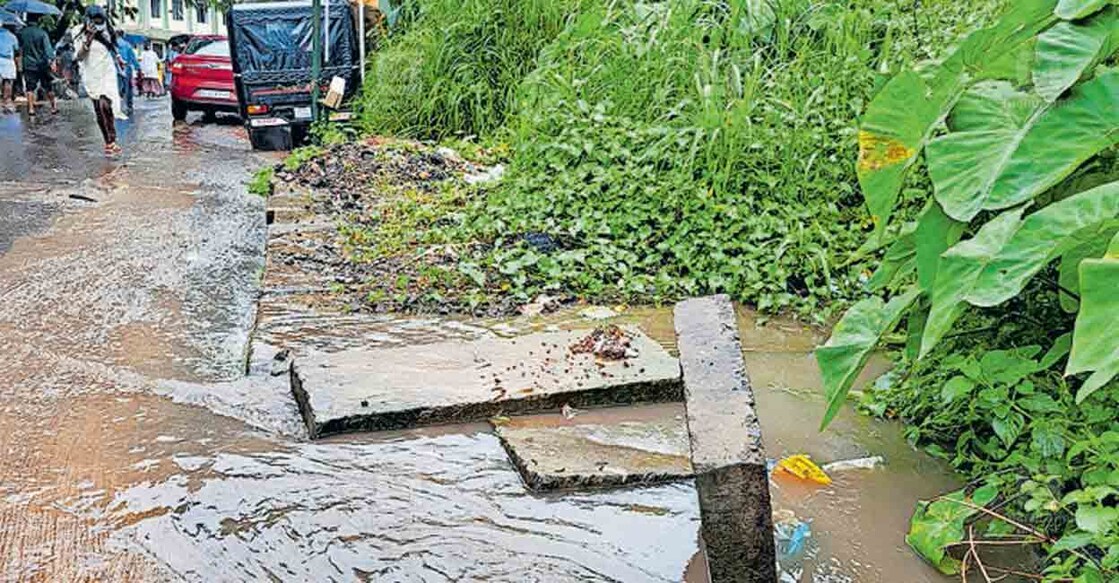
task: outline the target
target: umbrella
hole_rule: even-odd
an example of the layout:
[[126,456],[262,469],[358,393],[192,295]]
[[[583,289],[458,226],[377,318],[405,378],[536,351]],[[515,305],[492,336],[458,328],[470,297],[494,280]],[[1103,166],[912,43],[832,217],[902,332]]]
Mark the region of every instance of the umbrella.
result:
[[25,25],[22,20],[17,15],[2,8],[0,8],[0,25],[13,25],[17,27],[21,27]]
[[10,12],[19,13],[25,13],[60,16],[63,13],[56,7],[48,3],[37,0],[11,0],[2,7]]

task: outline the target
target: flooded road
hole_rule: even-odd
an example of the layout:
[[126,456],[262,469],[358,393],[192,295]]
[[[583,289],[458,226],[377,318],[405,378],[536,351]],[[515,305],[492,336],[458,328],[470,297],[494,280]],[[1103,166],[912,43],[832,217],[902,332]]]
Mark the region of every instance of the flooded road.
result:
[[245,193],[244,183],[261,160],[250,152],[237,124],[172,126],[166,101],[140,102],[136,121],[122,131],[126,156],[117,162],[102,159],[92,114],[83,103],[67,103],[60,117],[35,121],[8,115],[0,132],[0,296],[0,579],[18,581],[135,580],[374,580],[378,581],[545,580],[679,581],[695,551],[698,513],[693,489],[687,485],[547,497],[528,496],[496,438],[481,427],[310,443],[300,439],[290,400],[271,378],[242,380],[265,244],[262,200]]
[[[127,155],[117,162],[102,159],[92,114],[84,103],[67,103],[59,118],[33,122],[10,115],[0,120],[0,467],[0,581],[132,580],[247,581],[271,580],[378,581],[701,581],[695,566],[699,510],[691,482],[629,490],[533,495],[522,484],[496,437],[481,425],[307,441],[284,378],[267,374],[275,348],[334,350],[360,345],[420,344],[453,338],[512,335],[542,328],[590,325],[575,311],[538,320],[488,321],[311,314],[295,297],[265,298],[260,307],[260,342],[248,350],[264,258],[265,230],[262,200],[244,192],[251,170],[272,159],[251,152],[237,123],[172,125],[166,101],[139,101],[137,119],[121,130]],[[822,462],[874,454],[888,459],[884,469],[838,475],[832,487],[814,489],[775,478],[774,505],[811,522],[812,540],[803,564],[806,581],[942,581],[904,546],[902,538],[914,502],[954,486],[945,468],[908,449],[897,428],[845,412],[826,435],[814,432],[822,407],[815,368],[807,354],[817,340],[810,331],[777,322],[762,329],[743,311],[744,346],[770,456],[807,452]],[[673,349],[672,320],[668,309],[629,310],[623,317]]]

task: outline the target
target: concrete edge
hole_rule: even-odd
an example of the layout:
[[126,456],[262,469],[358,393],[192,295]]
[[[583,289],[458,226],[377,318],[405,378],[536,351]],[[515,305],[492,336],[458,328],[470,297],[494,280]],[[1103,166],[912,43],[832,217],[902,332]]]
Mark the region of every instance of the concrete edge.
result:
[[312,439],[336,434],[407,429],[426,426],[486,421],[495,416],[539,413],[557,410],[566,405],[578,408],[596,408],[645,403],[677,402],[683,399],[683,381],[679,378],[637,382],[617,385],[606,388],[592,388],[555,394],[534,396],[498,401],[477,402],[460,405],[416,408],[366,415],[339,418],[320,423],[315,418],[308,394],[303,390],[296,360],[292,367],[291,378],[292,391]]
[[596,489],[607,489],[659,485],[693,480],[695,475],[668,474],[654,473],[614,475],[590,474],[572,474],[561,477],[535,472],[529,466],[529,462],[522,457],[500,432],[495,432],[501,444],[525,486],[531,491],[539,493]]

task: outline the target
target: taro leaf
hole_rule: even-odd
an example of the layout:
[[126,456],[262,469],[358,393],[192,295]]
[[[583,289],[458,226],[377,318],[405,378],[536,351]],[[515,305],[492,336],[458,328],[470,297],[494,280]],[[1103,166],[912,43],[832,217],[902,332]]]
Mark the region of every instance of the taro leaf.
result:
[[[1079,275],[1078,271],[1080,262],[1085,258],[1102,256],[1106,251],[1109,240],[1117,233],[1111,232],[1087,241],[1068,251],[1062,256],[1060,265],[1058,282],[1060,287],[1059,296],[1061,308],[1068,313],[1075,313],[1079,306]],[[1069,295],[1065,290],[1077,295]]]
[[927,148],[928,170],[935,187],[935,196],[949,216],[968,222],[982,207],[984,193],[989,192],[1011,154],[1045,106],[1044,102],[1035,96],[1018,91],[1006,82],[984,82],[974,86],[961,96],[948,121],[952,132],[931,141]]
[[860,124],[857,176],[875,225],[875,233],[880,234],[887,224],[906,174],[937,125],[947,114],[966,86],[969,79],[982,79],[991,75],[1002,76],[1007,66],[999,56],[1018,52],[1021,46],[1030,42],[1055,19],[1053,12],[1057,0],[1018,0],[1012,9],[994,26],[971,33],[953,54],[943,61],[934,73],[926,77],[911,71],[902,72],[891,79],[870,102]]
[[1073,20],[1080,19],[1092,14],[1107,5],[1110,0],[1059,0],[1054,13],[1060,18],[1066,20]]
[[978,511],[962,502],[970,503],[975,506],[984,507],[994,499],[995,489],[984,487],[976,490],[970,499],[960,490],[945,495],[936,500],[919,502],[910,524],[910,529],[905,538],[906,542],[920,555],[944,574],[954,574],[959,572],[960,562],[947,554],[948,545],[963,541],[965,521]]
[[903,71],[891,79],[871,101],[861,121],[858,137],[859,153],[856,169],[859,182],[877,231],[887,225],[906,173],[915,160],[933,126],[945,116],[956,90],[935,90],[925,78],[913,71]]
[[986,223],[974,237],[957,244],[942,254],[935,286],[931,294],[932,304],[923,335],[920,356],[926,356],[949,329],[960,314],[963,300],[985,265],[995,256],[1015,232],[1020,223],[1021,208],[1003,213]]
[[899,274],[908,272],[914,265],[915,251],[915,238],[914,231],[915,223],[909,223],[902,231],[886,251],[879,265],[867,283],[868,288],[872,291],[879,291],[891,283]]
[[959,221],[969,221],[982,210],[999,210],[1026,202],[1058,183],[1091,156],[1119,142],[1119,101],[1113,97],[1119,93],[1119,71],[1109,70],[1074,88],[1069,98],[1050,105],[1038,97],[1017,91],[1006,82],[987,82],[976,85],[961,98],[949,121],[953,131],[931,142],[927,149],[929,172],[935,187],[935,196],[949,216]]
[[1043,114],[1010,157],[1001,176],[996,180],[984,205],[984,209],[995,210],[1026,202],[1060,182],[1084,162],[1100,151],[1119,143],[1119,75],[1119,70],[1109,69],[1100,73],[1092,80],[1079,84],[1073,88],[1068,98],[1061,100]]
[[931,200],[919,219],[914,235],[916,264],[919,284],[924,293],[931,294],[934,284],[941,254],[958,241],[967,224],[952,219],[944,213],[942,208],[935,200]]
[[1107,9],[1085,23],[1059,22],[1038,36],[1033,74],[1035,92],[1047,101],[1054,101],[1098,63],[1116,49],[1113,36],[1119,23],[1116,9]]
[[1065,375],[1091,371],[1097,371],[1086,380],[1076,396],[1077,402],[1081,402],[1093,392],[1106,384],[1119,372],[1119,321],[1119,234],[1112,239],[1106,254],[1100,259],[1085,259],[1079,264],[1081,304],[1074,328],[1072,348]]
[[1054,203],[1026,217],[1006,243],[983,268],[965,299],[973,305],[988,307],[999,304],[1019,294],[1029,279],[1052,260],[1088,240],[1092,240],[1119,227],[1119,182],[1112,182],[1077,194]]
[[838,413],[852,385],[881,338],[895,327],[906,310],[921,293],[915,287],[891,299],[888,303],[877,297],[868,298],[860,301],[850,308],[835,327],[827,343],[816,350],[815,354],[823,378],[828,405],[820,429],[824,429]]

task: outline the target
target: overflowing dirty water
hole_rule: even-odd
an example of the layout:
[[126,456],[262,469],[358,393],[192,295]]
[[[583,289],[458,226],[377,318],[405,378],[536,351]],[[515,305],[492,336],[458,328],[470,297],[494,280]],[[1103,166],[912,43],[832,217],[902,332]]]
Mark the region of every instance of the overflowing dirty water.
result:
[[[533,494],[526,489],[487,424],[307,440],[284,375],[272,376],[273,356],[280,346],[302,352],[507,336],[596,324],[578,309],[539,318],[496,321],[322,314],[314,294],[265,297],[256,310],[265,234],[263,204],[245,192],[244,183],[260,159],[249,152],[241,129],[233,124],[172,126],[166,101],[138,102],[141,116],[124,134],[130,154],[119,163],[101,160],[91,113],[67,110],[53,128],[21,121],[19,139],[1,129],[0,207],[20,216],[0,223],[0,316],[0,579],[7,580],[509,580],[702,581],[702,562],[696,559],[699,508],[691,481],[635,489]],[[770,456],[808,452],[821,461],[881,454],[884,468],[839,473],[830,487],[812,489],[776,478],[773,488],[775,506],[811,523],[810,546],[804,564],[817,581],[941,580],[901,542],[913,502],[954,486],[946,468],[908,449],[897,428],[845,412],[825,435],[814,432],[822,409],[815,369],[806,353],[820,338],[790,323],[774,321],[761,329],[743,312],[744,346]],[[666,309],[632,309],[619,316],[673,350],[672,317]],[[57,147],[67,130],[92,153]],[[250,355],[247,341],[254,321],[260,333]]]

